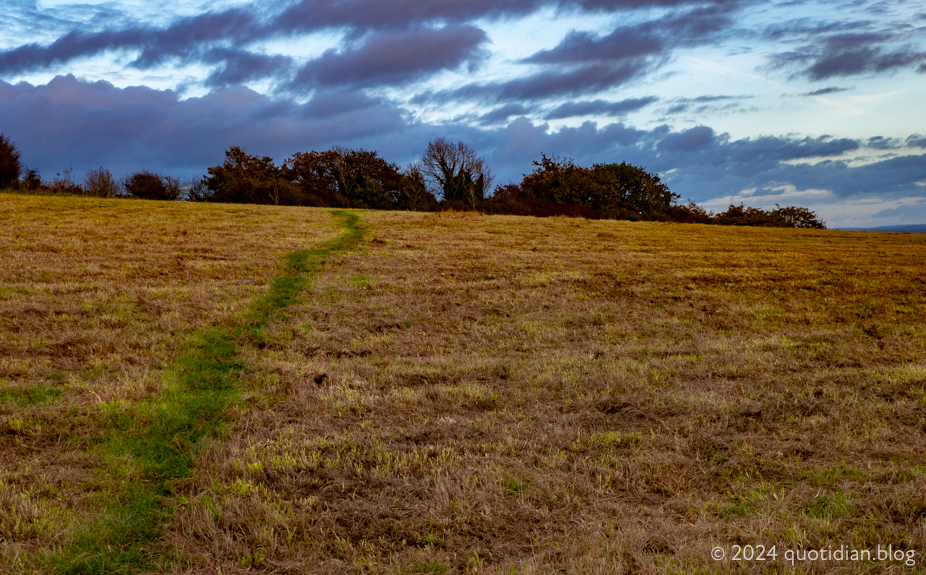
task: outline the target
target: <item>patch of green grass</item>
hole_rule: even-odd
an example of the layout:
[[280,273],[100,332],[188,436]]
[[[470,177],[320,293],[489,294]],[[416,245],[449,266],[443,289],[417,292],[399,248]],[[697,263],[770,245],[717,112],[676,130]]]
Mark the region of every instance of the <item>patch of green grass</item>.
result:
[[363,288],[368,288],[371,284],[373,277],[369,275],[365,274],[354,274],[349,278],[350,282],[358,287]]
[[414,570],[415,573],[432,573],[441,574],[445,573],[449,570],[448,566],[438,561],[430,561],[432,562],[419,563],[415,565]]
[[31,288],[21,287],[16,287],[0,286],[0,299],[10,299],[16,295],[22,295],[30,293],[32,290]]
[[832,520],[854,514],[856,512],[856,508],[844,493],[839,493],[830,497],[824,496],[818,497],[805,508],[805,513],[808,517],[826,520]]
[[5,387],[0,390],[0,402],[10,402],[20,406],[24,406],[50,403],[65,392],[62,388],[37,384],[33,385],[12,387]]
[[515,479],[511,477],[507,477],[509,478],[504,479],[502,483],[503,486],[507,491],[516,493],[526,490],[527,486],[526,484]]

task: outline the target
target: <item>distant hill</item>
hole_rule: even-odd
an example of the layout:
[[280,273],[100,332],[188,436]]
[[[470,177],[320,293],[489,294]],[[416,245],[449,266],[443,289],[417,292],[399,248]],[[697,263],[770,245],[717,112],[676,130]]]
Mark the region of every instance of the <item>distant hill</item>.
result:
[[909,233],[926,233],[926,224],[915,224],[911,225],[902,225],[886,226],[867,228],[837,228],[846,231],[857,231],[880,232]]

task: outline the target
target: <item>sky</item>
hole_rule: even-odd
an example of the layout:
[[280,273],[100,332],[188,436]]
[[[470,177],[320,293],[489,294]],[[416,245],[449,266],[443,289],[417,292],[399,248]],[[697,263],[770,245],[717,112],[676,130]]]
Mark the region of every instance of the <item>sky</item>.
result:
[[823,1],[679,0],[177,0],[168,4],[146,0],[4,0],[0,7],[0,129],[21,149],[23,162],[49,180],[69,169],[78,183],[89,169],[106,167],[119,177],[142,169],[191,178],[222,162],[226,148],[237,145],[282,162],[294,153],[342,146],[372,150],[400,166],[420,158],[431,138],[462,140],[485,156],[498,184],[518,181],[543,154],[571,159],[581,165],[627,161],[659,174],[673,192],[716,212],[736,203],[759,207],[798,205],[813,209],[831,228],[926,223],[926,0],[827,0]]

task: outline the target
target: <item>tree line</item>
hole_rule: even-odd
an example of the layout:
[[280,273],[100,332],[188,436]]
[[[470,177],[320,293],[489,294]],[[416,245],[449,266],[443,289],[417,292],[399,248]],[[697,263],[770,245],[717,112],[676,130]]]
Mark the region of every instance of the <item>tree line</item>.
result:
[[58,193],[146,199],[416,211],[471,210],[492,214],[524,215],[541,217],[556,216],[750,226],[805,228],[825,228],[825,223],[807,208],[790,206],[767,209],[731,205],[726,211],[715,214],[694,203],[681,204],[659,176],[626,162],[595,164],[589,167],[576,165],[572,160],[543,155],[520,181],[490,188],[495,179],[484,158],[465,143],[439,138],[430,141],[421,159],[402,168],[380,157],[376,151],[338,147],[325,151],[297,152],[277,166],[271,157],[252,155],[238,145],[227,149],[223,163],[208,168],[205,176],[186,181],[145,170],[117,179],[105,168],[90,169],[82,183],[75,183],[69,169],[49,182],[21,164],[18,148],[5,136],[0,133],[0,187],[42,193]]

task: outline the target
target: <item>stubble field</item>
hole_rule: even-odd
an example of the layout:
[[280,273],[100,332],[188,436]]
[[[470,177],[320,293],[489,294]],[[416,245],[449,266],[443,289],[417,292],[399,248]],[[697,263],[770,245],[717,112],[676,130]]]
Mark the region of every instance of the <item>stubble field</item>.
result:
[[[1,195],[0,211],[0,569],[15,572],[310,573],[505,573],[924,572],[926,540],[926,236],[531,218],[452,213],[360,212],[361,243],[333,246],[350,216],[312,209],[158,203]],[[164,396],[175,397],[197,335],[225,328],[233,352],[224,366],[229,388],[218,423],[197,435],[171,438],[151,432]],[[288,273],[283,254],[318,249],[318,267],[301,271],[298,297],[275,306],[254,328],[253,311]],[[188,454],[191,465],[170,475],[156,474],[134,442],[164,443],[168,452]],[[808,560],[808,549],[879,549],[901,550],[902,560]],[[736,545],[776,549],[776,559],[731,561]],[[156,502],[143,514],[124,513],[146,488]],[[149,529],[118,530],[122,515],[139,518]]]

